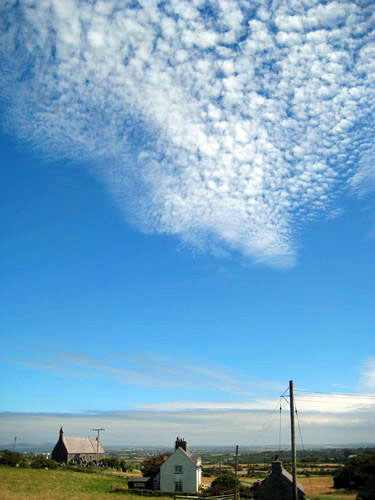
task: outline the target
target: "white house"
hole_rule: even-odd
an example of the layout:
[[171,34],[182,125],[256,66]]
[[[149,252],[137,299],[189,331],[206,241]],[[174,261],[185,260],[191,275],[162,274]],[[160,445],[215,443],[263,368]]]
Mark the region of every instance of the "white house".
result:
[[201,459],[199,458],[195,459],[187,449],[187,444],[184,439],[176,438],[175,450],[160,467],[160,491],[190,493],[197,494],[201,481]]

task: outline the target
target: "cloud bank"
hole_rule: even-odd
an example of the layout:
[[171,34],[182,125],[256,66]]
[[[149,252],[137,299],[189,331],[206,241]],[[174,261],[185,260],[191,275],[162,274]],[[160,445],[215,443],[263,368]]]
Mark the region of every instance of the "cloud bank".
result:
[[[129,411],[91,412],[75,414],[63,413],[0,413],[0,444],[12,443],[15,434],[18,442],[36,443],[41,442],[57,442],[59,428],[63,425],[67,436],[85,436],[95,427],[100,426],[106,429],[102,436],[104,445],[157,445],[172,446],[176,435],[184,435],[190,445],[232,445],[237,442],[241,445],[261,446],[279,443],[279,414],[266,409],[258,410],[213,410],[204,409],[185,411]],[[304,444],[322,444],[373,443],[373,426],[374,408],[360,411],[356,410],[343,414],[332,413],[328,411],[300,413],[299,418]],[[282,444],[289,447],[290,438],[288,414],[285,410],[282,417]]]
[[126,214],[146,230],[178,235],[184,242],[206,248],[222,247],[264,263],[287,266],[295,262],[298,229],[318,213],[330,211],[337,192],[346,186],[361,192],[371,187],[372,172],[375,94],[375,18],[371,1],[280,0],[276,2],[232,0],[135,0],[64,0],[4,0],[1,4],[0,89],[5,127],[53,158],[84,159],[93,163]]

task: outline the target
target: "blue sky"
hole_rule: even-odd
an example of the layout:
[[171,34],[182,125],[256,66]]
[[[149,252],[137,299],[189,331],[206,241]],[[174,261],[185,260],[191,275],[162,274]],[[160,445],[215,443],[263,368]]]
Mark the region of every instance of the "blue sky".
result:
[[2,221],[1,254],[1,373],[0,442],[10,442],[16,432],[22,441],[54,440],[62,423],[68,435],[86,435],[92,427],[105,425],[108,444],[170,444],[179,433],[195,444],[266,444],[278,441],[274,430],[259,438],[264,421],[268,419],[291,378],[299,389],[346,395],[296,395],[308,443],[373,441],[375,383],[374,306],[374,239],[375,235],[373,149],[375,90],[375,19],[371,2],[298,0],[266,2],[179,0],[157,2],[21,0],[3,2],[0,8],[1,200]]

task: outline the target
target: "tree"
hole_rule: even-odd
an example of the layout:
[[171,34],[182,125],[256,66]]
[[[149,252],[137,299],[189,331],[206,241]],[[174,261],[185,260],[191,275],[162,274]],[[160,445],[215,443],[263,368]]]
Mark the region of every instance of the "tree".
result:
[[109,456],[102,458],[99,462],[99,464],[100,466],[105,468],[120,469],[120,462],[118,458],[114,456]]
[[229,472],[225,472],[214,480],[211,484],[210,488],[206,491],[213,495],[217,495],[234,492],[236,488],[236,483],[239,489],[240,484],[239,480],[235,478],[234,474]]
[[173,453],[165,452],[158,455],[151,456],[143,461],[140,468],[143,476],[146,477],[153,477],[159,472],[161,464]]
[[363,455],[361,456],[356,456],[350,460],[347,464],[334,475],[334,489],[344,488],[356,490],[364,486],[370,477],[375,475],[375,455]]
[[8,450],[2,450],[4,451],[0,451],[0,464],[14,467],[18,466],[24,462],[25,460],[23,455],[17,452],[15,452]]

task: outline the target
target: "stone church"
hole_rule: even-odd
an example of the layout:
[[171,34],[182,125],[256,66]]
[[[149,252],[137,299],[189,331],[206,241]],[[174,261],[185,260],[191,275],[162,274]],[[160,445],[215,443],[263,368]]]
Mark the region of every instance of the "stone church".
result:
[[63,428],[61,427],[58,440],[52,452],[51,457],[54,460],[61,463],[65,463],[85,465],[93,464],[105,456],[105,451],[99,442],[86,437],[65,437],[64,434]]

